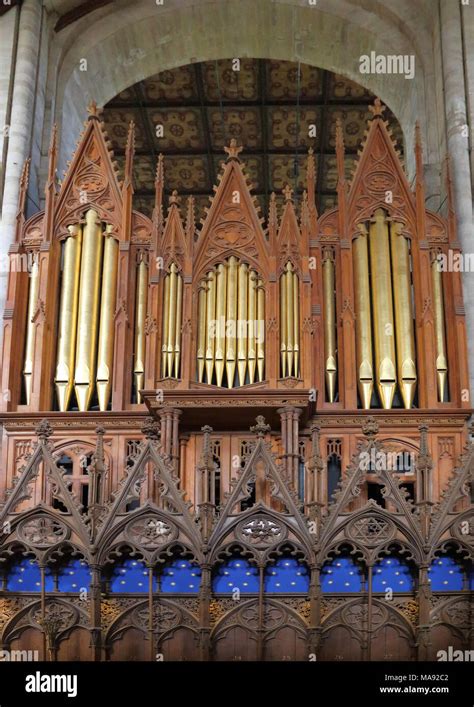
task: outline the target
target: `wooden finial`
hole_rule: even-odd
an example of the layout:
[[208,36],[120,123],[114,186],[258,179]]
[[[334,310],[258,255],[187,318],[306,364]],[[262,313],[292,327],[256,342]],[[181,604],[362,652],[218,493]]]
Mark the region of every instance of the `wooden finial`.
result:
[[169,198],[169,204],[171,207],[171,205],[175,204],[178,206],[181,199],[178,195],[178,191],[177,190],[173,190],[171,195]]
[[186,223],[185,230],[188,242],[192,244],[195,230],[195,200],[193,196],[189,196],[187,200],[187,206]]
[[130,121],[126,147],[125,154],[126,157],[124,175],[124,184],[132,184],[133,168],[133,161],[135,150],[135,125],[134,121]]
[[383,114],[386,109],[386,105],[382,104],[381,100],[377,97],[374,102],[374,106],[369,106],[369,111],[372,113],[373,119],[383,117]]
[[88,106],[87,111],[88,109],[88,120],[94,119],[99,120],[100,120],[100,114],[102,113],[102,109],[98,108],[97,104],[95,100],[92,100]]
[[238,155],[242,152],[243,148],[242,146],[238,146],[235,138],[231,138],[230,145],[229,147],[224,146],[224,151],[228,154],[227,161],[234,159],[239,161]]
[[286,202],[292,201],[293,189],[287,184],[282,191],[283,194]]

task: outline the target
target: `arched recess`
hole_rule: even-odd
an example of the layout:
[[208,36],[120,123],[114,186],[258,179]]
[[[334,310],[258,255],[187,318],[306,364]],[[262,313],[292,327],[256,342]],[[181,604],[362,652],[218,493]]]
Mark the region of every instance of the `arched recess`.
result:
[[187,627],[181,626],[168,632],[161,640],[159,646],[159,653],[162,653],[164,661],[195,661],[199,660],[199,647],[198,643],[199,637],[197,631]]
[[[236,57],[265,58],[298,61],[340,73],[363,85],[381,97],[400,119],[406,137],[410,162],[414,121],[419,118],[429,146],[428,162],[439,162],[438,143],[439,127],[426,119],[427,115],[435,116],[436,87],[430,79],[433,72],[430,31],[412,20],[412,9],[406,1],[388,7],[383,0],[374,0],[368,8],[353,0],[335,0],[323,7],[296,0],[287,0],[276,3],[271,0],[191,0],[187,2],[171,0],[158,7],[147,0],[138,0],[134,3],[115,3],[78,20],[57,33],[50,55],[49,82],[51,88],[52,120],[64,125],[61,138],[60,167],[64,166],[74,144],[85,113],[84,103],[94,99],[102,106],[119,92],[150,75],[188,63]],[[360,74],[359,57],[372,50],[379,54],[405,54],[415,56],[416,69],[414,78],[408,82],[403,75]],[[261,32],[264,27],[272,28],[270,32]]]
[[27,625],[22,631],[17,633],[17,634],[9,643],[8,650],[12,651],[33,651],[29,654],[36,660],[43,660],[43,644],[44,636],[41,630]]
[[148,653],[148,644],[146,640],[146,632],[132,626],[123,629],[112,637],[106,647],[107,651],[107,659],[113,661],[125,661],[130,662],[145,661],[149,658]]
[[69,631],[58,642],[56,658],[57,661],[68,661],[92,660],[91,639],[90,631],[82,627],[76,626]]

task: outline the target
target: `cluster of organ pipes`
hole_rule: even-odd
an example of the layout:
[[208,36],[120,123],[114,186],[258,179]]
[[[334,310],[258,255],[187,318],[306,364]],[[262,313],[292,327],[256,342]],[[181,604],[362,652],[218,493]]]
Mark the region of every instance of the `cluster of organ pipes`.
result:
[[74,390],[79,411],[87,411],[96,389],[100,410],[106,410],[109,403],[111,392],[114,349],[114,322],[118,259],[118,242],[111,234],[111,226],[106,225],[104,231],[96,210],[90,209],[85,216],[85,223],[68,226],[69,234],[64,243],[58,331],[58,342],[55,381],[59,410],[66,411],[70,404],[72,391]]
[[[115,321],[119,246],[110,225],[103,226],[96,211],[91,209],[86,213],[84,223],[68,226],[69,235],[64,242],[59,308],[58,337],[55,375],[54,379],[59,410],[63,412],[71,408],[73,389],[79,411],[89,410],[96,392],[99,409],[103,411],[108,409],[111,396],[114,355]],[[144,371],[145,333],[145,322],[147,302],[147,266],[142,258],[137,265],[137,292],[136,297],[134,373],[137,391],[142,386]],[[28,392],[29,360],[29,349],[27,345],[24,372],[26,386]],[[30,285],[30,303],[34,297],[34,283]]]
[[412,407],[416,391],[417,376],[409,242],[402,232],[402,224],[390,221],[382,209],[377,209],[368,226],[364,223],[359,224],[359,234],[353,242],[353,256],[356,326],[356,351],[358,388],[363,409],[370,409],[375,385],[382,408],[387,409],[392,407],[397,386],[406,410]]
[[285,270],[280,277],[280,337],[281,371],[282,377],[298,377],[299,373],[300,354],[299,339],[299,279],[292,263],[288,261],[285,267]]
[[180,370],[182,314],[183,280],[175,263],[172,263],[166,276],[164,282],[163,314],[162,337],[162,377],[179,378]]
[[222,387],[224,380],[229,388],[248,383],[260,382],[264,380],[265,355],[264,341],[265,305],[265,293],[262,280],[256,271],[232,255],[223,263],[217,265],[200,281],[198,295],[197,375],[199,382],[215,383]]

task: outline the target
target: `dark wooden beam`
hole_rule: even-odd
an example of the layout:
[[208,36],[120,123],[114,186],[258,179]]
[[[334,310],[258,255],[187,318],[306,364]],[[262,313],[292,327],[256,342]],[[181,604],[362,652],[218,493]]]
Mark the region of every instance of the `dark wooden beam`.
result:
[[54,28],[54,32],[58,32],[79,19],[99,8],[112,3],[114,0],[88,0],[77,7],[63,14],[58,20]]

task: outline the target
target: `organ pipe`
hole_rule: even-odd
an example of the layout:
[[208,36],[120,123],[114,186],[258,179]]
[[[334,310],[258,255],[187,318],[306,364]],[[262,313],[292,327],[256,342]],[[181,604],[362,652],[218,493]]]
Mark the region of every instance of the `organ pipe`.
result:
[[215,272],[211,271],[208,275],[208,287],[206,297],[206,318],[207,322],[206,333],[206,354],[205,358],[206,374],[207,383],[211,384],[213,379],[215,356],[216,333],[215,330],[216,296],[216,279]]
[[391,241],[393,288],[395,312],[396,335],[397,369],[398,382],[405,408],[411,409],[415,393],[417,380],[413,314],[412,307],[411,284],[409,245],[408,240],[401,234],[402,224],[394,221],[391,226]]
[[226,369],[228,388],[233,387],[236,365],[236,354],[237,302],[238,270],[238,262],[236,256],[231,256],[228,261],[227,276],[227,303],[226,322],[229,322],[229,329],[226,333]]
[[299,376],[299,358],[300,356],[299,343],[299,282],[297,272],[293,272],[293,338],[294,360],[294,375]]
[[439,266],[438,259],[434,257],[431,264],[434,312],[436,356],[436,362],[438,393],[438,398],[440,402],[446,402],[446,384],[448,371],[446,347],[445,317],[443,292],[442,273]]
[[286,285],[287,307],[286,313],[287,319],[287,341],[286,343],[287,355],[288,375],[294,375],[294,314],[293,299],[294,295],[293,280],[293,267],[290,261],[286,266]]
[[359,393],[363,409],[370,409],[374,381],[373,372],[372,331],[369,272],[367,234],[365,225],[359,224],[360,235],[353,242],[353,256],[355,297],[357,376]]
[[137,267],[136,297],[135,308],[135,343],[134,374],[135,387],[137,395],[137,401],[141,403],[141,397],[139,391],[143,387],[145,367],[145,325],[147,305],[147,266],[144,259],[141,259]]
[[263,382],[264,376],[264,370],[265,358],[264,347],[265,325],[264,305],[265,301],[265,294],[263,286],[263,282],[260,278],[257,283],[257,324],[256,328],[257,338],[257,366],[258,380]]
[[39,286],[39,264],[36,256],[33,261],[29,278],[28,308],[27,317],[26,342],[25,351],[23,373],[25,385],[26,397],[26,404],[30,404],[31,397],[33,366],[34,346],[34,335],[35,325],[33,321],[38,298]]
[[217,386],[222,386],[224,370],[225,350],[225,338],[226,296],[227,288],[226,265],[220,263],[217,267],[216,288],[216,339],[215,360],[216,380]]
[[80,275],[77,334],[75,365],[74,384],[79,410],[85,412],[88,408],[94,389],[97,343],[97,336],[99,321],[99,300],[102,266],[103,239],[101,233],[101,226],[96,210],[90,209],[86,215],[86,222],[83,231],[82,253]]
[[255,323],[257,316],[257,294],[256,290],[257,284],[257,273],[252,269],[249,274],[248,307],[248,363],[249,383],[254,383],[255,379],[256,363]]
[[197,352],[198,374],[198,381],[203,382],[205,358],[206,330],[206,281],[202,280],[200,283],[198,293],[198,339]]
[[238,295],[238,321],[239,325],[237,329],[237,360],[239,385],[241,386],[245,384],[246,371],[247,367],[247,343],[248,343],[246,323],[247,318],[248,296],[248,265],[242,262],[239,266]]
[[290,375],[287,371],[287,315],[286,317],[287,306],[286,272],[280,276],[280,339],[281,365],[282,377],[284,378]]
[[173,262],[170,267],[170,271],[168,276],[170,281],[169,290],[169,305],[168,324],[167,347],[167,375],[172,378],[173,375],[173,367],[175,348],[176,320],[176,311],[178,292],[178,281],[177,266]]
[[170,285],[170,278],[168,274],[164,281],[163,308],[163,326],[162,330],[163,334],[162,343],[162,377],[168,377],[168,337],[169,315]]
[[394,328],[393,305],[388,224],[383,209],[378,209],[370,225],[370,261],[372,278],[371,283],[373,296],[372,301],[373,308],[375,349],[375,369],[378,392],[384,409],[391,409],[396,386]]
[[97,369],[97,391],[100,411],[107,410],[111,394],[114,351],[114,321],[118,264],[118,242],[111,234],[112,226],[107,226],[104,247],[104,256],[102,280],[99,334]]
[[177,287],[176,310],[174,314],[176,322],[175,329],[174,354],[174,377],[179,379],[180,368],[181,340],[182,318],[182,309],[183,287],[183,278],[178,273],[177,280]]
[[324,251],[322,271],[323,270],[324,315],[324,338],[325,360],[325,374],[328,402],[333,403],[336,395],[337,373],[336,322],[335,289],[335,265],[333,255],[329,248]]

